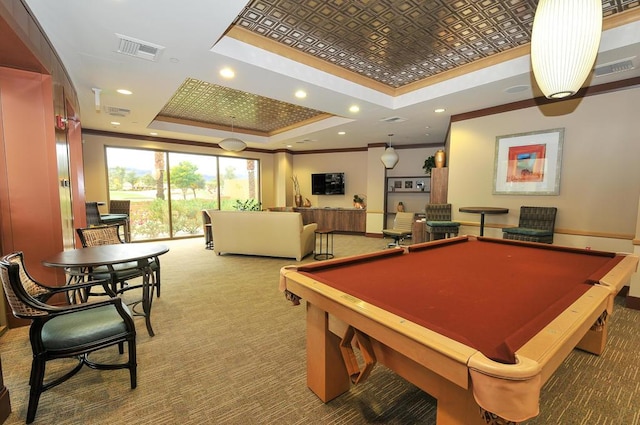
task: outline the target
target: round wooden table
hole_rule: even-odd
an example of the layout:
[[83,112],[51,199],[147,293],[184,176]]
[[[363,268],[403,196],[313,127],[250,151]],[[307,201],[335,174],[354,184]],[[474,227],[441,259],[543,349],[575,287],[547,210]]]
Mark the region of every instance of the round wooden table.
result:
[[460,207],[458,211],[462,212],[480,214],[481,218],[480,225],[480,236],[484,236],[484,230],[485,214],[506,214],[509,212],[509,208],[493,207]]
[[[69,277],[68,285],[97,274],[103,275],[107,273],[115,275],[114,266],[133,262],[132,267],[142,271],[142,300],[132,303],[133,314],[145,317],[146,326],[150,336],[155,336],[150,321],[151,308],[156,287],[155,277],[149,263],[153,259],[159,263],[158,256],[169,251],[169,247],[162,244],[148,243],[118,244],[104,245],[71,250],[60,252],[42,261],[45,266],[64,268]],[[134,309],[137,304],[142,304],[143,312],[139,312]],[[108,270],[94,271],[94,269],[103,266]],[[115,286],[115,278],[112,278],[112,285]]]

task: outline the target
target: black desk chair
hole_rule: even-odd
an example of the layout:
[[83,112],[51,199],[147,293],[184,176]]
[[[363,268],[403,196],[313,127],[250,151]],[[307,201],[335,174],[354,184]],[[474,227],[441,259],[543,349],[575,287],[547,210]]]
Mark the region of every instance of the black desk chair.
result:
[[519,224],[518,227],[503,228],[503,239],[518,240],[522,241],[546,243],[553,243],[555,220],[557,212],[557,207],[542,207],[522,206],[520,210]]
[[[34,421],[41,394],[69,379],[85,365],[94,369],[129,369],[131,389],[137,388],[136,334],[134,323],[129,310],[118,297],[113,294],[105,281],[94,281],[61,287],[68,292],[100,285],[111,297],[97,302],[76,304],[65,306],[52,306],[44,303],[30,293],[33,288],[47,288],[43,284],[36,282],[25,269],[22,251],[5,256],[0,261],[0,274],[5,295],[15,317],[31,320],[29,336],[33,353],[32,366],[29,381],[30,391],[26,422],[28,424]],[[88,356],[93,352],[116,345],[120,354],[124,353],[125,342],[128,348],[128,358],[126,362],[108,364],[92,362]],[[45,370],[47,361],[62,358],[77,358],[78,364],[64,375],[54,378],[45,383]]]

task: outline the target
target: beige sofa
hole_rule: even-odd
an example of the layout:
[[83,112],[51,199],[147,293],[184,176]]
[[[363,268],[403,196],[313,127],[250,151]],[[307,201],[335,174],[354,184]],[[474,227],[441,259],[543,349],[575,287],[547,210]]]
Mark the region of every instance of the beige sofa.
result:
[[303,224],[301,214],[296,212],[242,211],[228,211],[208,210],[211,220],[213,239],[213,248],[216,254],[228,253],[280,257],[293,258],[299,261],[314,250],[314,233],[317,228],[317,223]]

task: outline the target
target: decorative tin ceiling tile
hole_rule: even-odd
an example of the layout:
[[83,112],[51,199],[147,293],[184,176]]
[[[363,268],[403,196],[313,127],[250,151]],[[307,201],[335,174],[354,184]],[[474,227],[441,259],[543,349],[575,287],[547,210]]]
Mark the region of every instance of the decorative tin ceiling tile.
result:
[[159,118],[165,117],[193,121],[230,128],[233,124],[234,128],[240,131],[247,130],[260,133],[269,134],[286,127],[292,127],[321,116],[328,116],[326,113],[236,90],[188,77],[178,89],[159,114]]
[[[458,67],[529,43],[537,0],[253,0],[243,11],[233,24],[237,26],[395,89]],[[230,128],[232,124],[241,132],[245,130],[266,135],[301,125],[310,120],[319,119],[329,114],[239,91],[194,79],[187,79],[165,106],[158,116]],[[604,18],[640,6],[640,0],[602,0]]]
[[[403,86],[480,59],[529,43],[537,0],[369,0],[365,1],[333,0],[253,0],[236,19],[235,25],[394,88]],[[607,16],[640,6],[639,0],[603,0],[603,16]]]

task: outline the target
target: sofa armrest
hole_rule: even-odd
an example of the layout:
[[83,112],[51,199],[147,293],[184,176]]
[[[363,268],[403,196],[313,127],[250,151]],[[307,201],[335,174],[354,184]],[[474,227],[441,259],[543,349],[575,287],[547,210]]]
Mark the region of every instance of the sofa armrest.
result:
[[314,250],[315,246],[315,231],[317,228],[317,223],[310,223],[303,226],[302,231],[300,237],[300,249],[301,257],[296,259],[297,261],[301,261],[303,257]]

